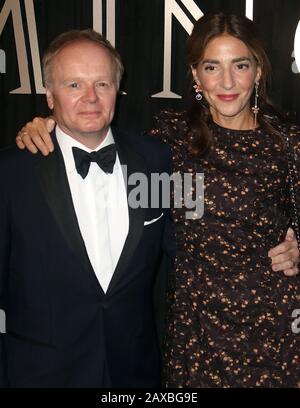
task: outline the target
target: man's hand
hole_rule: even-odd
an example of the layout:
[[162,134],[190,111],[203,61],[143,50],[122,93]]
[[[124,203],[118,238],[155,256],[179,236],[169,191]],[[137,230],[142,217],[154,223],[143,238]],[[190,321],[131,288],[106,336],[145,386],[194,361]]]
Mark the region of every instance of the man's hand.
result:
[[55,123],[53,117],[45,118],[35,117],[32,122],[28,122],[18,133],[16,138],[16,142],[17,146],[21,149],[27,148],[31,153],[37,153],[39,149],[43,155],[46,156],[55,149],[50,135],[50,132],[54,129]]
[[273,271],[282,271],[287,276],[293,276],[297,275],[299,271],[298,267],[299,259],[299,253],[298,244],[293,229],[289,228],[284,241],[268,252],[268,256],[272,259],[272,267]]

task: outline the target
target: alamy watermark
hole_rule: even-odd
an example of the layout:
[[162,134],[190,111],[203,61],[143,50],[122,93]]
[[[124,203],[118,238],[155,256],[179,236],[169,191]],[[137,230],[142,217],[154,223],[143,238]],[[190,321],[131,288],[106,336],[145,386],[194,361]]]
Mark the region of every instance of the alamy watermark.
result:
[[292,313],[292,318],[295,319],[292,323],[291,326],[292,332],[295,334],[299,334],[300,332],[300,309],[294,309]]
[[[204,173],[175,173],[171,174],[165,173],[151,173],[150,176],[143,173],[136,172],[128,176],[127,166],[122,164],[122,170],[126,183],[126,187],[128,191],[128,206],[133,209],[140,208],[162,208],[167,209],[174,208],[179,209],[181,208],[185,210],[185,219],[198,219],[202,218],[204,211]],[[115,203],[105,202],[104,205],[110,207],[114,207]]]
[[6,73],[6,55],[4,50],[2,49],[0,49],[0,74],[5,73]]
[[6,318],[5,311],[2,309],[0,309],[0,333],[5,333],[6,331]]

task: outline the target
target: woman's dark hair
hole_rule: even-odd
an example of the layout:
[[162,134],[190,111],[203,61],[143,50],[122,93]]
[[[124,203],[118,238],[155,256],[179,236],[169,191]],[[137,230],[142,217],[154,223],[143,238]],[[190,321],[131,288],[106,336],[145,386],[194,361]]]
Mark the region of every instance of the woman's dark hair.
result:
[[[282,116],[279,112],[271,103],[267,95],[267,83],[270,77],[271,70],[271,66],[262,41],[257,33],[254,23],[249,19],[243,16],[222,13],[210,14],[206,14],[195,23],[192,33],[187,42],[187,62],[189,66],[196,68],[199,62],[203,56],[208,43],[213,39],[224,34],[228,34],[242,41],[248,48],[252,54],[257,64],[261,69],[261,76],[259,84],[259,111],[257,119],[260,126],[268,132],[280,136],[279,130],[272,126],[271,119],[265,115]],[[194,91],[191,105],[187,113],[189,127],[191,135],[191,142],[190,149],[193,154],[198,155],[204,153],[212,144],[212,138],[209,126],[212,122],[212,118],[208,104],[203,97],[201,102],[195,100]],[[250,99],[253,104],[254,95]]]

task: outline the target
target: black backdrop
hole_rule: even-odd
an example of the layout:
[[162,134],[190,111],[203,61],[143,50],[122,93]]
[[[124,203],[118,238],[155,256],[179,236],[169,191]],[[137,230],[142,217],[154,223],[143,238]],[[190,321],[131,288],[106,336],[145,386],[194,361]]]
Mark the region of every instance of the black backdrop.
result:
[[[188,102],[189,77],[184,58],[185,43],[188,34],[176,17],[172,17],[172,41],[171,90],[182,97],[181,99],[155,98],[150,96],[163,90],[163,79],[165,11],[166,4],[176,4],[191,22],[195,21],[192,14],[184,5],[184,0],[105,0],[98,2],[103,8],[103,31],[105,35],[107,27],[106,20],[107,4],[115,3],[115,44],[122,56],[127,71],[121,87],[128,95],[119,97],[119,105],[115,121],[120,126],[127,129],[143,130],[150,127],[153,114],[165,107],[180,109],[184,108]],[[0,48],[6,52],[6,73],[0,73],[0,147],[4,146],[14,141],[17,130],[27,121],[36,115],[46,115],[48,111],[45,102],[45,96],[36,92],[29,33],[32,23],[27,21],[25,5],[33,4],[36,24],[38,47],[41,54],[52,39],[58,34],[66,30],[74,28],[82,29],[93,26],[93,0],[0,0],[0,22],[4,15],[4,8],[12,5],[21,7],[22,20],[23,24],[31,88],[31,92],[27,94],[14,94],[10,92],[20,86],[20,79],[12,14],[7,18],[1,34],[1,22],[0,25]],[[285,110],[290,112],[294,121],[300,124],[300,75],[297,71],[292,57],[296,27],[300,19],[300,0],[253,0],[253,18],[265,40],[273,69],[273,76],[271,92],[274,101]],[[189,4],[193,3],[204,13],[217,10],[245,14],[246,0],[188,0]]]

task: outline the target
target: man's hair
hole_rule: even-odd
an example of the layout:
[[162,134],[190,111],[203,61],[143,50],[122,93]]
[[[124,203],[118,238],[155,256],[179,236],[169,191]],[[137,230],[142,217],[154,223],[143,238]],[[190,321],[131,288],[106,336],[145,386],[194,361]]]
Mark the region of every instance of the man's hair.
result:
[[42,67],[44,84],[47,86],[51,85],[52,77],[51,78],[52,64],[55,57],[61,50],[69,45],[76,43],[85,42],[90,42],[94,43],[107,50],[111,56],[114,67],[114,75],[117,88],[119,90],[120,83],[124,70],[121,58],[117,50],[113,47],[109,41],[105,39],[102,35],[92,29],[87,29],[83,30],[71,30],[63,33],[58,36],[52,41],[44,54],[42,62]]

